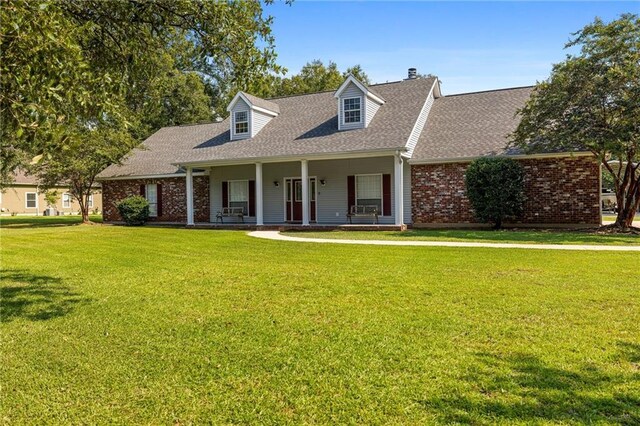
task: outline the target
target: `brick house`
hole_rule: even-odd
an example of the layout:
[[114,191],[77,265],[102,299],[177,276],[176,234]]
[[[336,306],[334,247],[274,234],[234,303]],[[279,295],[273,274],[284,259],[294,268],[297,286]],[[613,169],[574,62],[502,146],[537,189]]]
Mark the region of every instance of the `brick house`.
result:
[[403,81],[367,86],[350,75],[337,91],[285,97],[264,100],[243,92],[238,93],[228,106],[229,117],[221,122],[162,128],[151,136],[120,165],[109,166],[99,177],[103,186],[104,221],[120,222],[116,206],[118,201],[130,195],[143,195],[150,201],[152,221],[192,224],[200,223],[250,223],[258,226],[271,224],[328,225],[380,223],[398,227],[459,226],[476,224],[464,187],[464,174],[469,161],[482,156],[504,155],[521,161],[526,172],[526,210],[517,223],[524,225],[598,225],[600,221],[600,169],[598,160],[588,152],[529,154],[506,149],[507,136],[517,125],[516,110],[524,104],[532,88],[515,88],[448,96],[442,96],[438,78],[415,78],[415,69],[410,69],[409,77]]

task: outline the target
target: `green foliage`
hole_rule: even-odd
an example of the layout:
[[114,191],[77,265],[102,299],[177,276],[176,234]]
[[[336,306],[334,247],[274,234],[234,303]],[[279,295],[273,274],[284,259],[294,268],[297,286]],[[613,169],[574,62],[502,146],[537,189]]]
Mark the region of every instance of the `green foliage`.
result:
[[333,244],[303,244],[253,239],[241,231],[205,231],[148,227],[86,226],[53,226],[37,228],[2,229],[2,341],[0,379],[3,389],[2,418],[6,424],[247,424],[292,425],[302,424],[485,425],[631,425],[638,424],[638,358],[640,354],[640,283],[638,277],[638,253],[465,248],[357,246]]
[[[521,121],[512,137],[512,144],[529,152],[550,151],[573,151],[579,149],[587,149],[595,154],[612,177],[621,210],[617,222],[621,227],[628,227],[640,203],[640,89],[640,19],[638,15],[626,14],[607,24],[598,19],[578,32],[566,47],[580,46],[580,54],[566,56],[566,60],[554,66],[550,77],[545,81],[538,83],[525,107],[520,110]],[[615,169],[608,161],[613,158],[619,162]]]
[[[369,78],[359,64],[349,68],[344,72],[340,72],[336,63],[331,61],[326,65],[320,60],[314,60],[304,65],[301,70],[300,73],[286,78],[274,76],[268,87],[262,89],[261,95],[266,97],[277,96],[284,96],[319,92],[330,90],[335,90],[342,84],[349,74],[351,74],[364,84],[370,84]],[[259,89],[254,93],[261,93]]]
[[127,225],[132,226],[136,226],[143,225],[147,220],[149,216],[149,203],[143,196],[131,196],[117,203],[117,208],[120,214],[120,215]]
[[55,206],[58,201],[60,198],[59,192],[56,190],[49,190],[45,192],[44,198],[48,206]]
[[466,192],[476,216],[481,221],[494,223],[496,228],[500,228],[505,219],[515,219],[522,213],[524,198],[524,173],[521,165],[516,160],[498,157],[485,157],[473,161],[466,170],[465,178]]

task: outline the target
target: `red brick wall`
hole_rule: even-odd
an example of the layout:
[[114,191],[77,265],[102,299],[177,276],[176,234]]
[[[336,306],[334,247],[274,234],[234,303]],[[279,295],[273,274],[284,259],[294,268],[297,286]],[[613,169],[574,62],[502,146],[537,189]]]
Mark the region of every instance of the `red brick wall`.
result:
[[[599,162],[592,156],[519,160],[525,169],[525,193],[526,199],[523,216],[516,223],[537,224],[600,224],[600,173]],[[414,224],[460,224],[477,222],[465,193],[464,174],[469,163],[450,163],[430,165],[412,165],[411,170],[412,194],[412,218]]]
[[[116,206],[119,201],[131,195],[140,195],[140,185],[157,183],[162,184],[162,216],[155,218],[150,218],[151,221],[166,222],[186,222],[186,180],[183,176],[174,178],[118,180],[108,181],[102,181],[103,201],[103,219],[107,222],[122,221]],[[194,218],[196,222],[210,222],[209,176],[196,176],[193,178],[194,184]]]

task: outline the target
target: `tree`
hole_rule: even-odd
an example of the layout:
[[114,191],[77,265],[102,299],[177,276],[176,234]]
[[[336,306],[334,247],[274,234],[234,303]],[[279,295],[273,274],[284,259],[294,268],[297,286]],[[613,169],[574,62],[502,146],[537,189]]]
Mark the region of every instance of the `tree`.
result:
[[284,96],[319,92],[330,90],[335,90],[342,84],[349,74],[351,74],[365,84],[370,84],[369,78],[359,65],[348,67],[346,71],[341,73],[338,68],[337,64],[331,61],[326,65],[319,59],[309,62],[304,65],[299,73],[287,78],[274,77],[260,95],[268,97],[273,96]]
[[508,218],[516,218],[522,213],[524,200],[524,173],[521,165],[513,159],[498,157],[484,157],[473,161],[466,170],[465,178],[466,194],[478,219],[484,222],[493,222],[496,229],[501,228],[503,221]]
[[565,47],[580,46],[580,53],[567,56],[566,60],[554,66],[550,77],[545,81],[538,83],[526,105],[518,111],[521,121],[512,136],[511,144],[524,149],[528,152],[589,150],[601,161],[603,167],[610,175],[614,184],[619,212],[614,226],[624,230],[630,228],[640,203],[640,16],[631,14],[624,14],[619,19],[606,24],[599,19],[584,27]]
[[3,88],[0,99],[2,181],[6,182],[15,166],[35,158],[31,169],[41,179],[43,188],[59,182],[69,182],[86,220],[86,206],[96,175],[105,167],[120,160],[137,143],[161,126],[190,123],[212,118],[212,108],[220,108],[220,101],[236,90],[243,89],[282,71],[276,63],[270,17],[264,17],[261,3],[257,1],[229,2],[197,2],[182,0],[107,2],[96,0],[68,0],[64,2],[49,0],[13,0],[0,9],[1,36],[0,82]]

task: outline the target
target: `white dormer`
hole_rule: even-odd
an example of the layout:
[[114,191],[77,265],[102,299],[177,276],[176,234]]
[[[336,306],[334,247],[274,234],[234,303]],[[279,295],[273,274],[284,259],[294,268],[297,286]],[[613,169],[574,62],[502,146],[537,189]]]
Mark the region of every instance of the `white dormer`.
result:
[[338,99],[338,130],[345,130],[368,127],[374,115],[380,107],[385,101],[359,81],[353,75],[349,75],[336,92],[334,96]]
[[255,136],[270,120],[279,115],[279,106],[274,103],[243,92],[238,92],[227,108],[230,113],[230,132],[232,140],[237,140],[250,138]]

